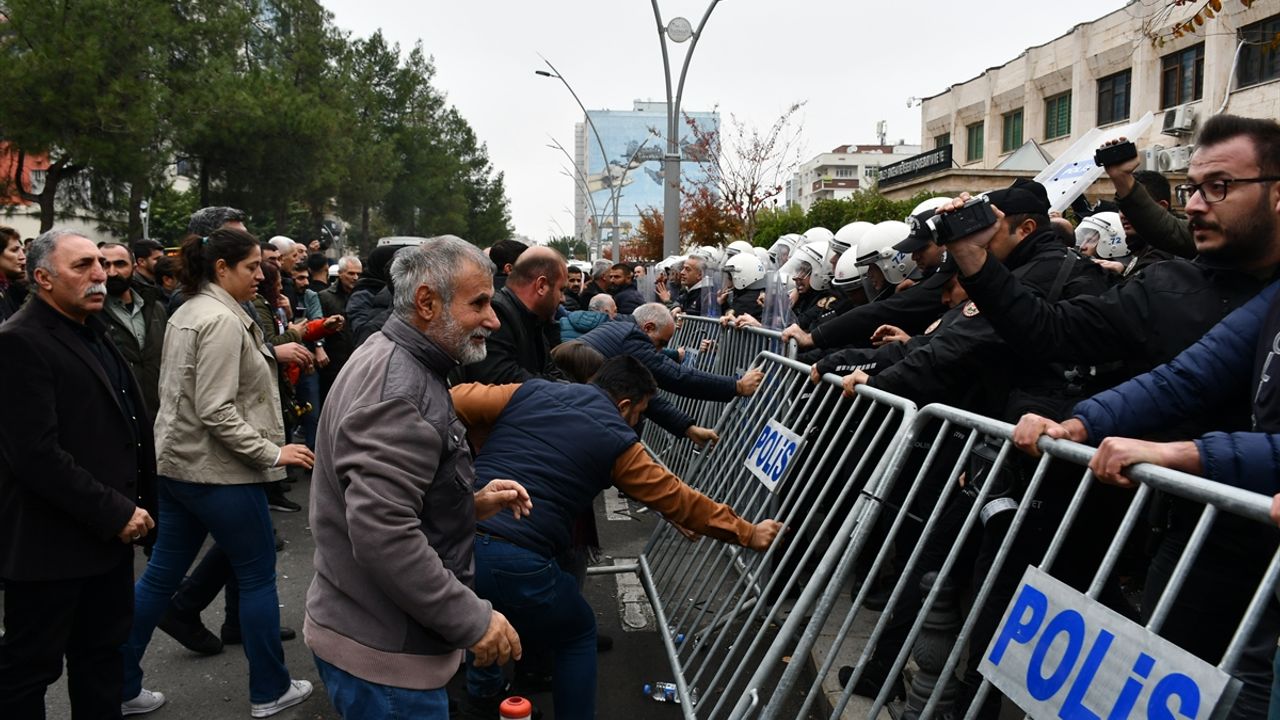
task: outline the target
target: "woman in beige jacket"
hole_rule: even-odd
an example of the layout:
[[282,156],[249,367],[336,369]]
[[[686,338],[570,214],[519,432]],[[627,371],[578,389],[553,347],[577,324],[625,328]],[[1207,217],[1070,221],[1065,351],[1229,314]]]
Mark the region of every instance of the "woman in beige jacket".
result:
[[308,681],[290,679],[281,646],[272,525],[262,484],[283,477],[284,465],[311,467],[314,455],[302,444],[285,444],[274,358],[259,328],[240,305],[252,299],[261,276],[259,241],[243,230],[222,228],[206,237],[191,237],[183,244],[181,262],[188,299],[169,321],[165,337],[160,382],[160,410],[155,424],[160,503],[159,536],[147,567],[136,586],[134,626],[124,649],[125,696],[124,715],[147,713],[164,703],[163,695],[143,689],[140,662],[157,623],[208,535],[227,553],[239,584],[241,625],[250,672],[251,716],[266,717],[305,700],[312,690]]

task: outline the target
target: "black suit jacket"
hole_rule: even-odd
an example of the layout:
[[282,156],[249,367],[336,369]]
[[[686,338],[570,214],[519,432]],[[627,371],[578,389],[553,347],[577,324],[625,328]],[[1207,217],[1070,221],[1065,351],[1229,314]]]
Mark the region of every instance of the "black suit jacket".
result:
[[[132,548],[117,538],[139,504],[155,515],[155,456],[152,429],[145,417],[133,423],[98,361],[64,318],[45,302],[36,297],[0,328],[0,396],[6,400],[7,412],[0,413],[0,577],[20,581],[40,581],[92,576],[105,572],[132,558]],[[143,413],[146,407],[135,379],[131,387],[133,406]],[[104,343],[126,369],[128,364],[103,334]],[[101,334],[103,323],[94,316],[88,322]]]

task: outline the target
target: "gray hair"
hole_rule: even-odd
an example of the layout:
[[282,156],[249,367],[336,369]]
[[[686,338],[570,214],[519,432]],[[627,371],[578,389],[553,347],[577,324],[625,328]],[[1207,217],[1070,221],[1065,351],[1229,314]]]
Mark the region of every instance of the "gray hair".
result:
[[602,312],[607,312],[612,309],[616,311],[616,302],[613,297],[605,293],[599,293],[593,295],[588,304],[588,310]]
[[633,311],[632,316],[637,324],[642,326],[646,323],[652,322],[660,329],[667,327],[674,327],[674,319],[670,311],[662,303],[654,302],[642,305]]
[[429,239],[420,245],[404,247],[396,252],[390,266],[389,275],[393,293],[393,311],[404,320],[410,321],[416,313],[416,293],[418,288],[424,285],[432,289],[446,305],[452,301],[456,276],[463,270],[465,264],[469,262],[493,275],[496,266],[478,247],[453,235],[444,235]]
[[337,266],[339,272],[343,272],[350,268],[352,263],[359,263],[363,266],[359,258],[353,255],[347,255],[338,259]]
[[188,232],[203,237],[208,235],[230,222],[244,222],[247,218],[244,212],[235,208],[223,206],[216,206],[199,209],[189,217]]
[[34,240],[26,253],[27,261],[26,267],[29,282],[35,286],[35,270],[42,269],[52,276],[58,275],[50,262],[50,257],[59,242],[65,237],[85,237],[83,233],[69,228],[52,228],[39,236]]
[[271,238],[268,242],[277,248],[280,253],[290,252],[296,243],[290,238],[280,235],[278,235]]

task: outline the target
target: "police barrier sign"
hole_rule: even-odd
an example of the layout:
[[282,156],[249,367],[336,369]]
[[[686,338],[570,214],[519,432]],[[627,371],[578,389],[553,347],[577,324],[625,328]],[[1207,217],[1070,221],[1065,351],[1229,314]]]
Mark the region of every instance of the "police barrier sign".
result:
[[982,661],[980,672],[1032,718],[1060,718],[1064,720],[1213,718],[1220,701],[1232,698],[1238,683],[1228,675],[1033,567],[1029,567]]
[[762,429],[755,443],[746,456],[745,465],[771,492],[775,491],[777,485],[785,474],[786,469],[794,458],[801,442],[800,437],[772,418]]

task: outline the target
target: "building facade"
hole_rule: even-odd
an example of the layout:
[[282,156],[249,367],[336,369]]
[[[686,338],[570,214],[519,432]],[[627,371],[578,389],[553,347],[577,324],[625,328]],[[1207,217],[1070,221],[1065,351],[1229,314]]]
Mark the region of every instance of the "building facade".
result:
[[[616,214],[620,239],[625,242],[638,229],[640,213],[651,208],[662,210],[664,203],[664,176],[663,157],[666,147],[667,103],[635,100],[631,111],[588,110],[587,121],[575,124],[574,150],[575,166],[575,236],[594,246],[597,241],[610,243],[615,215],[614,195],[617,191]],[[716,132],[719,128],[719,113],[682,111],[680,146],[682,161],[681,181],[683,189],[688,190],[707,180],[696,135]],[[696,123],[699,133],[688,126]]]
[[823,199],[844,199],[861,189],[875,185],[880,167],[919,153],[922,146],[901,144],[894,145],[842,145],[829,152],[820,154],[800,166],[787,184],[786,199],[788,205],[799,205],[807,212],[814,202]]
[[1147,167],[1176,177],[1185,171],[1197,128],[1209,117],[1222,111],[1255,118],[1280,116],[1280,51],[1270,46],[1280,34],[1280,0],[1223,0],[1219,3],[1133,2],[1093,22],[1082,23],[1049,43],[1027,49],[1017,58],[922,101],[922,144],[926,152],[949,145],[952,149],[952,167],[882,188],[888,196],[905,197],[925,189],[949,189],[956,174],[987,181],[988,185],[964,189],[983,190],[1004,185],[1013,177],[1028,175],[1028,168],[1007,163],[1025,145],[1032,144],[1050,158],[1057,158],[1090,129],[1124,125],[1152,112],[1155,122],[1137,141]]

